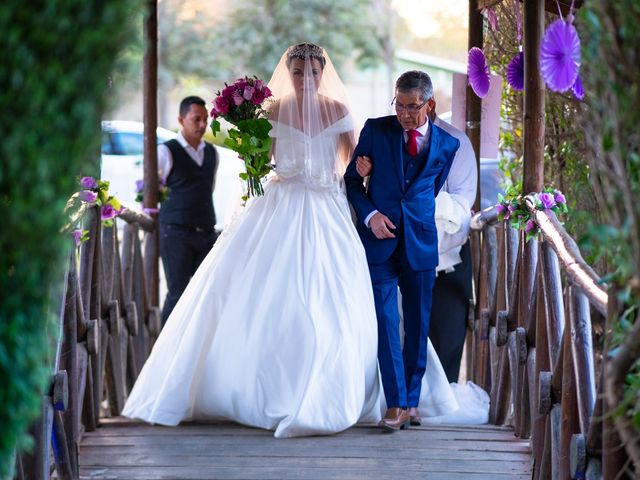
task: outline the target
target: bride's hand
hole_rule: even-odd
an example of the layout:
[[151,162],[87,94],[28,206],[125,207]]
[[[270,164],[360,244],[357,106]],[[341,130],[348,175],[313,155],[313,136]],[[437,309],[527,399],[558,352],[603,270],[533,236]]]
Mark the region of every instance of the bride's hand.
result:
[[369,156],[358,156],[356,160],[356,170],[360,176],[364,178],[370,174],[372,170],[372,162]]

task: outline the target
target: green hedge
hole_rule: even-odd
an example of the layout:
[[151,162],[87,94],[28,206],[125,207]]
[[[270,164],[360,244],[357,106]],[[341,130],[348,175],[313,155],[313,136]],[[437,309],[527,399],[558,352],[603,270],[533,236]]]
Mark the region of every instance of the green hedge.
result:
[[54,320],[57,316],[65,255],[71,244],[69,238],[60,234],[65,201],[75,189],[78,176],[97,173],[100,147],[100,121],[110,95],[108,79],[118,54],[141,24],[130,20],[140,18],[141,2],[128,0],[49,0],[45,1],[3,0],[0,4],[0,111],[0,160],[0,203],[3,219],[0,237],[0,478],[8,477],[12,468],[14,448],[26,446],[26,431],[37,416],[43,388],[49,385],[51,359],[49,346],[57,335]]

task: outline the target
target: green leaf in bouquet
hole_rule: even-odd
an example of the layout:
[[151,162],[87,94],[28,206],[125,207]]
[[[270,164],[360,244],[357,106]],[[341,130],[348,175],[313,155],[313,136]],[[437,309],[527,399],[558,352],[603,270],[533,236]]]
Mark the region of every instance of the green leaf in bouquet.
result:
[[215,137],[221,130],[221,125],[219,121],[217,120],[213,120],[211,123],[210,127],[214,136]]

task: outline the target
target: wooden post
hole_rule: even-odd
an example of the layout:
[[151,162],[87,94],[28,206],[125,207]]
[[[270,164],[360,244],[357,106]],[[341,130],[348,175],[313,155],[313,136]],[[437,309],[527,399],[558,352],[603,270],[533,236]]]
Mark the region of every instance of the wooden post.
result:
[[544,28],[544,0],[524,0],[524,39],[523,43],[525,84],[524,93],[524,148],[523,171],[523,194],[540,191],[543,185],[545,128],[544,118],[545,110],[545,85],[540,73],[539,48]]
[[[480,157],[481,115],[482,101],[473,91],[468,84],[466,96],[466,133],[470,140],[476,154],[477,169],[479,173]],[[469,49],[474,47],[483,48],[483,17],[479,10],[478,0],[469,0],[468,48]],[[480,211],[480,182],[478,182],[475,202],[473,206],[474,211]]]
[[[147,14],[144,25],[144,32],[146,43],[146,48],[144,58],[144,75],[143,86],[144,110],[143,114],[144,120],[144,208],[157,208],[158,203],[157,148],[157,84],[158,42],[157,0],[147,0]],[[146,240],[149,244],[147,253],[151,258],[147,259],[148,270],[147,272],[148,290],[147,294],[151,305],[159,305],[159,276],[158,267],[159,237],[156,229]]]

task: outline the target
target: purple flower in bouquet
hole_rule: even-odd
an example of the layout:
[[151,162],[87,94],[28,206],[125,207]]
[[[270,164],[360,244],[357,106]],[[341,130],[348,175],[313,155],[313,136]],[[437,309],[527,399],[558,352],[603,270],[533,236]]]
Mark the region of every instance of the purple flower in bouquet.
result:
[[505,206],[505,205],[501,204],[501,203],[496,206],[496,210],[498,215],[502,215],[505,214],[506,210],[507,210]]
[[543,208],[546,209],[550,209],[555,206],[556,203],[554,197],[551,193],[545,192],[538,194],[538,198],[542,204]]
[[559,190],[555,190],[554,195],[554,199],[557,204],[566,204],[566,199],[563,193]]
[[83,188],[88,189],[93,189],[98,188],[98,184],[96,180],[92,177],[88,176],[84,176],[80,181],[80,184]]
[[81,190],[78,195],[80,199],[81,200],[88,203],[92,203],[95,202],[99,194],[90,190]]

